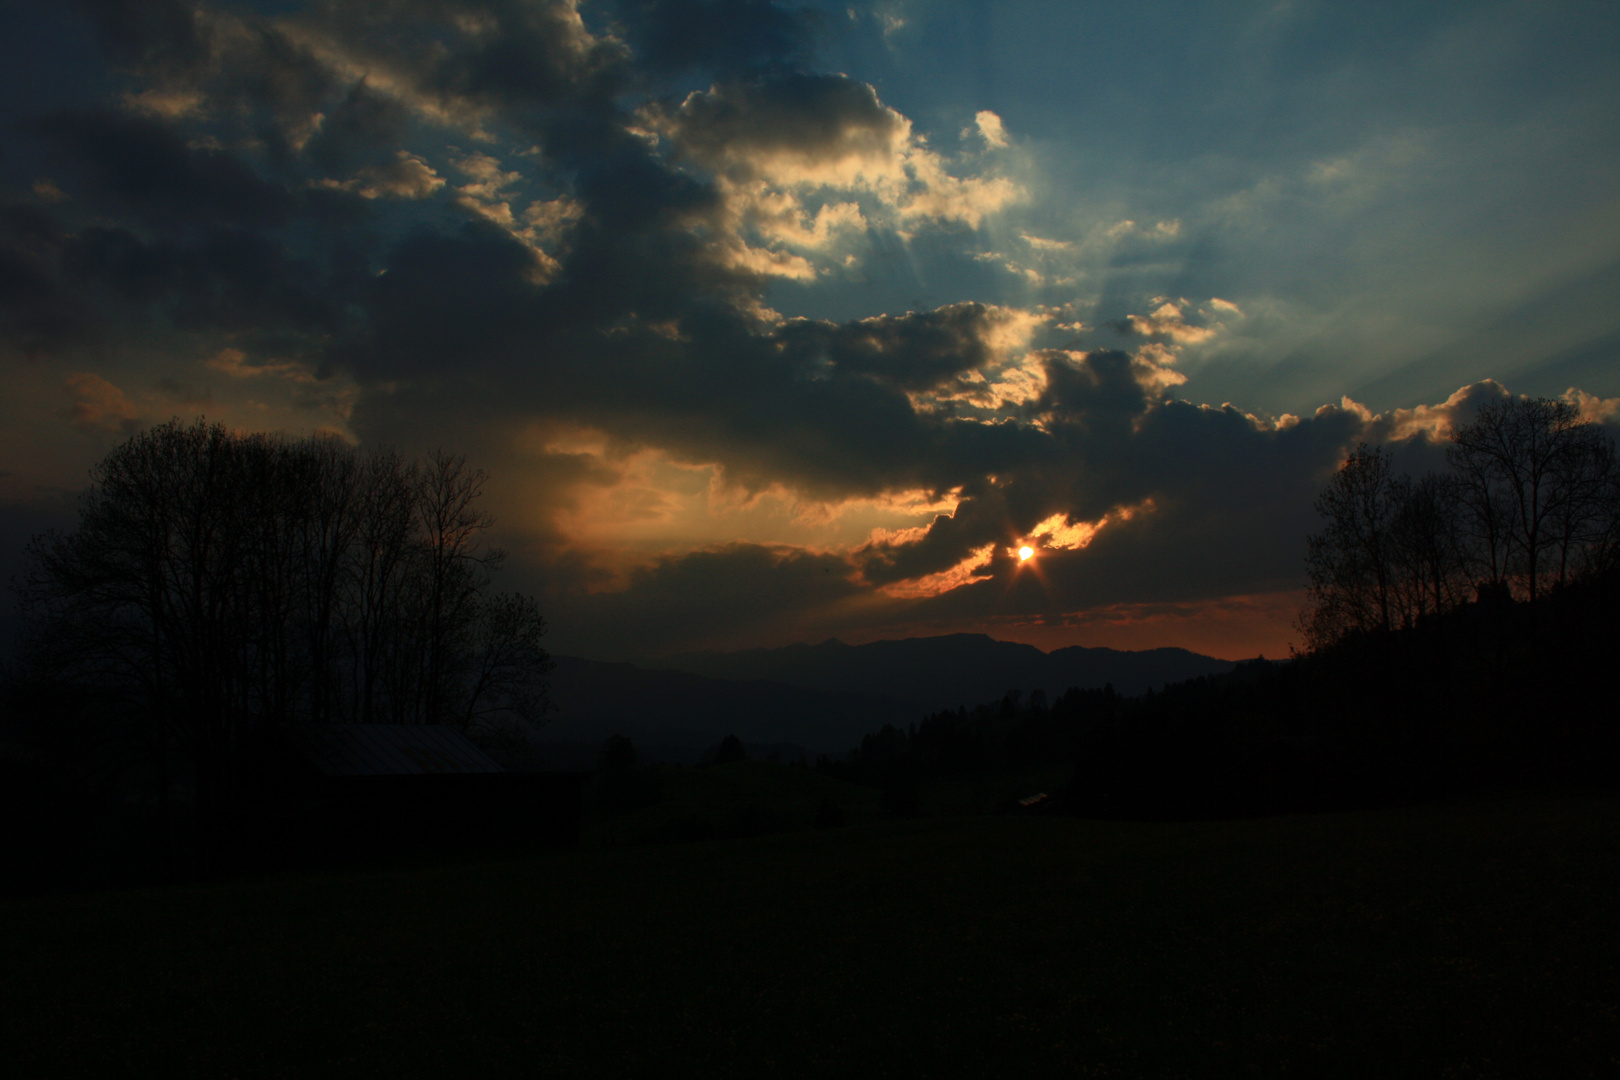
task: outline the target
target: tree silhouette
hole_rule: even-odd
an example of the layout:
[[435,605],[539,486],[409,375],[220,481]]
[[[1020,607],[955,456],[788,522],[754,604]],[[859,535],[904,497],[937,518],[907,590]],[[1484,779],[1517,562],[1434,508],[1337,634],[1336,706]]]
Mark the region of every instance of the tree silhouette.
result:
[[1391,527],[1396,573],[1396,602],[1403,625],[1451,610],[1468,598],[1467,554],[1462,530],[1459,501],[1461,489],[1454,476],[1430,474],[1402,484],[1402,500]]
[[605,774],[621,774],[629,772],[637,763],[639,756],[638,752],[630,738],[621,734],[614,734],[605,740],[598,754],[598,770]]
[[714,752],[714,764],[720,764],[748,760],[746,749],[741,740],[735,734],[727,734],[718,745]]
[[1615,565],[1620,552],[1620,477],[1613,441],[1596,423],[1581,420],[1577,408],[1567,401],[1505,397],[1482,406],[1474,420],[1455,429],[1446,454],[1451,473],[1412,479],[1394,475],[1388,451],[1361,443],[1342,464],[1315,505],[1325,526],[1307,541],[1308,604],[1298,623],[1311,649],[1320,648],[1355,632],[1389,631],[1453,609],[1471,597],[1507,598],[1515,593],[1533,604],[1546,590]]
[[1549,575],[1561,585],[1591,556],[1604,557],[1609,553],[1591,550],[1612,535],[1615,453],[1612,441],[1594,422],[1582,421],[1574,404],[1553,399],[1504,398],[1484,404],[1474,421],[1456,430],[1447,453],[1448,462],[1460,477],[1465,522],[1472,538],[1478,578],[1486,584],[1515,583],[1533,603]]
[[1383,449],[1362,443],[1347,457],[1314,505],[1324,519],[1324,531],[1307,539],[1307,561],[1310,603],[1299,627],[1313,648],[1356,630],[1388,630],[1392,626],[1395,595],[1395,523],[1408,494],[1408,482],[1393,475],[1390,456]]
[[545,714],[549,658],[540,643],[546,627],[531,598],[490,594],[488,585],[502,554],[481,542],[491,520],[473,508],[485,476],[449,454],[409,463],[390,451],[363,453],[337,441],[234,434],[219,424],[173,422],[132,437],[94,468],[76,529],[34,538],[20,591],[25,621],[25,661],[35,676],[95,689],[144,737],[167,781],[171,757],[191,765],[199,812],[228,800],[239,750],[255,730],[274,723],[338,721],[452,724],[469,733],[519,728]]

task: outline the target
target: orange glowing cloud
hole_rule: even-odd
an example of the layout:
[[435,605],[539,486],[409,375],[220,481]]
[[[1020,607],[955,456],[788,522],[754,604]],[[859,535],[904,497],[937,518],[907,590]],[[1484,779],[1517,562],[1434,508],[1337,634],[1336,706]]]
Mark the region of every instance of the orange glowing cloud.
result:
[[[606,575],[605,582],[622,581],[628,572],[681,552],[731,544],[773,545],[835,553],[852,551],[873,543],[912,543],[926,534],[926,522],[955,511],[960,493],[904,489],[863,497],[816,499],[778,483],[755,489],[733,481],[718,462],[685,461],[663,449],[627,443],[584,425],[535,423],[515,440],[516,456],[496,476],[505,504],[522,508],[506,525],[547,549],[572,551]],[[525,543],[515,536],[504,541],[510,546]]]
[[1087,547],[1101,530],[1110,525],[1130,520],[1142,512],[1150,512],[1155,508],[1154,499],[1148,498],[1137,504],[1117,507],[1095,521],[1071,521],[1068,514],[1059,512],[1041,521],[1029,532],[1028,537],[1042,549],[1077,550]]
[[971,550],[968,556],[955,565],[943,571],[917,578],[885,585],[879,591],[895,599],[919,599],[940,595],[985,576],[979,572],[989,566],[993,558],[996,545],[992,543]]
[[120,388],[97,374],[76,371],[66,378],[66,391],[71,400],[67,415],[70,422],[81,428],[120,431],[127,430],[139,416],[139,411]]

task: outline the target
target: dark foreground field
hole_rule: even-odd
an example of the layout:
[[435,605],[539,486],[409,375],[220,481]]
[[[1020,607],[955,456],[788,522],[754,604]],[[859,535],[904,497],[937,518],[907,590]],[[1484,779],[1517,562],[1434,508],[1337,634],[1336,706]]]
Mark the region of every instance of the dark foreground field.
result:
[[0,1056],[7,1075],[397,1075],[560,1074],[1124,1076],[1614,1076],[1620,1069],[1620,800],[1551,796],[1395,811],[1224,823],[1147,825],[1018,818],[933,819],[689,845],[571,851],[452,865],[11,902],[1,905]]

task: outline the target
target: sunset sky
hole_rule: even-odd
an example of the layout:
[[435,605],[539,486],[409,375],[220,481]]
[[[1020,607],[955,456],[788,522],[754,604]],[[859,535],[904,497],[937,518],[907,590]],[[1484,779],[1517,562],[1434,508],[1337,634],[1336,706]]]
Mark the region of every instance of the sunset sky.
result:
[[1227,658],[1286,654],[1299,608],[1313,497],[1356,441],[1390,442],[1412,472],[1436,466],[1449,425],[1491,394],[1567,395],[1606,422],[1620,403],[1620,6],[1606,3],[999,3],[934,0],[775,4],[750,0],[353,0],[241,3],[210,0],[0,1],[0,572],[15,573],[28,535],[69,524],[89,467],[134,430],[175,417],[418,451],[444,446],[486,469],[496,540],[511,553],[499,585],[541,596],[555,651],[611,660],[700,648],[974,632],[1041,645],[1181,646]]

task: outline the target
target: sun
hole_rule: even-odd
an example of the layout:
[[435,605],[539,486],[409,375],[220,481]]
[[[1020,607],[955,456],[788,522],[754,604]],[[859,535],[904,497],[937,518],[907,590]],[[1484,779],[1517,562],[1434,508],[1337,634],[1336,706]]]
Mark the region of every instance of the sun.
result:
[[1033,557],[1036,551],[1031,547],[1026,545],[1018,548],[1018,555],[1021,562],[1027,561]]

